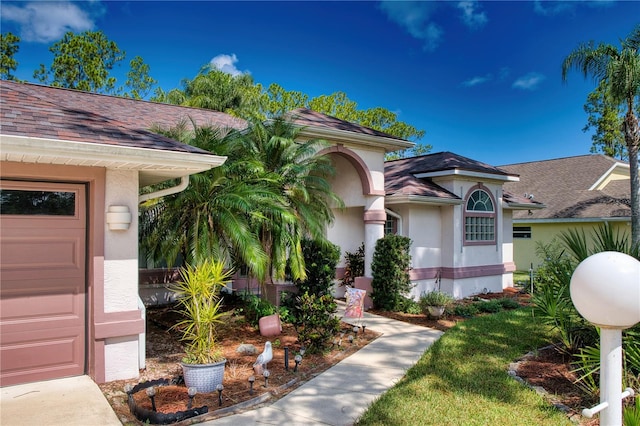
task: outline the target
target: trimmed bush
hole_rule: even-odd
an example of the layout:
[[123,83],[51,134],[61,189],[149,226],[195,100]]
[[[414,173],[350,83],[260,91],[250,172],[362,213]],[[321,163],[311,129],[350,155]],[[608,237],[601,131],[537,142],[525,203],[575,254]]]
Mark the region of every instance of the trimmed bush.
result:
[[375,308],[390,311],[398,311],[402,302],[402,298],[408,294],[411,288],[410,280],[408,271],[410,267],[411,257],[409,250],[412,242],[410,238],[393,234],[389,234],[375,242],[376,244],[372,264],[372,273],[373,277],[372,284],[372,292],[371,297]]

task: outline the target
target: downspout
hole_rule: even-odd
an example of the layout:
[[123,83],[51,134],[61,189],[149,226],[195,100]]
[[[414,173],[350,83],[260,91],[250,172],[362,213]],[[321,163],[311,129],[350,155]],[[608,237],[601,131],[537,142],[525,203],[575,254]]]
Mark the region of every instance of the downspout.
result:
[[179,184],[175,186],[146,194],[139,195],[139,204],[150,199],[158,198],[184,191],[188,187],[189,183],[189,175],[180,177],[181,180]]
[[[185,190],[189,184],[189,175],[181,176],[179,185],[150,193],[139,195],[139,204],[150,199],[159,198],[165,196],[174,194]],[[143,370],[146,366],[146,327],[144,332],[140,334],[138,340],[139,362],[139,368]],[[146,325],[146,308],[138,292],[138,306],[143,320]]]

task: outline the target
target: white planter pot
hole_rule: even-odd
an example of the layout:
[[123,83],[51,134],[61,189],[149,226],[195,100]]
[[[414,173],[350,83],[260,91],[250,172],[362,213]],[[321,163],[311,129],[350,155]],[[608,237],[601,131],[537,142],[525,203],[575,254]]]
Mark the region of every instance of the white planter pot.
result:
[[224,371],[226,360],[223,360],[219,362],[211,364],[189,364],[181,363],[185,385],[187,388],[191,387],[195,387],[199,393],[209,393],[215,391],[217,386],[223,383]]

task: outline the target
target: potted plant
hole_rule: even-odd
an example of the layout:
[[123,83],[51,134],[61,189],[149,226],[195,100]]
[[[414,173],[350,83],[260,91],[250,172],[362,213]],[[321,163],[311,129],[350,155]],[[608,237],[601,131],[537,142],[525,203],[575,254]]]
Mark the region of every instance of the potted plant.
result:
[[195,387],[199,393],[212,393],[223,380],[226,360],[221,349],[216,342],[216,329],[218,324],[222,322],[221,302],[220,291],[230,279],[231,273],[225,270],[223,262],[207,260],[197,267],[189,265],[180,269],[181,280],[172,287],[178,298],[179,312],[184,318],[174,326],[182,335],[182,340],[186,342],[185,351],[186,355],[182,361],[183,374],[186,387]]
[[421,296],[419,300],[419,304],[423,312],[435,318],[440,318],[443,314],[447,306],[449,306],[454,300],[452,296],[447,293],[435,290]]

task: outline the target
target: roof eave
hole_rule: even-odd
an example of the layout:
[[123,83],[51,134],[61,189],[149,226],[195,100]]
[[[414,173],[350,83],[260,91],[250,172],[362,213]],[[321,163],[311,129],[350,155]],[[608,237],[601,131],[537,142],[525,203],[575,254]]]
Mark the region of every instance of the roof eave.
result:
[[547,208],[547,206],[543,204],[534,204],[522,203],[508,202],[504,202],[504,208],[512,210],[539,210]]
[[519,177],[515,175],[505,175],[481,172],[472,171],[461,169],[450,169],[440,171],[417,173],[413,175],[417,178],[433,178],[451,176],[455,176],[477,178],[488,180],[493,180],[505,182],[519,182]]
[[414,147],[415,143],[395,138],[371,135],[342,130],[332,129],[324,127],[305,125],[301,126],[300,135],[305,137],[325,139],[329,139],[333,141],[358,144],[368,146],[384,148],[385,152],[390,152]]
[[513,218],[512,222],[515,223],[577,223],[600,222],[630,222],[631,218],[629,217],[594,217],[592,218]]
[[111,145],[42,138],[37,138],[9,135],[0,135],[0,160],[27,163],[69,165],[91,167],[101,167],[122,170],[138,170],[140,175],[140,187],[188,175],[199,173],[221,165],[226,161],[226,157],[208,154]]
[[442,205],[461,205],[464,201],[460,199],[456,199],[436,197],[427,196],[411,195],[407,195],[402,194],[398,195],[390,195],[385,197],[385,205],[402,204],[410,203],[417,204]]

